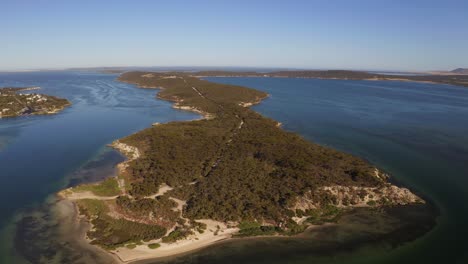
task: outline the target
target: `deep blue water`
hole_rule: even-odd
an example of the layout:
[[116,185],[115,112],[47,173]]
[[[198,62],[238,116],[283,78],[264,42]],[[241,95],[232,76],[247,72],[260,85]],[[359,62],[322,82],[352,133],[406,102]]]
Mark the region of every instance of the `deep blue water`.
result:
[[[401,183],[410,187],[435,204],[441,212],[436,228],[421,238],[394,249],[369,245],[358,250],[317,257],[316,252],[309,251],[309,242],[292,241],[278,244],[261,241],[229,248],[213,247],[202,251],[182,261],[190,263],[412,263],[467,263],[468,211],[466,204],[468,198],[468,89],[454,86],[401,82],[357,81],[271,78],[206,78],[213,81],[247,86],[268,92],[272,96],[252,109],[283,123],[283,128],[300,134],[309,140],[354,154],[367,159],[390,174]],[[1,238],[0,263],[11,263],[8,248],[13,245],[11,235],[12,217],[41,205],[47,196],[69,185],[76,173],[80,175],[109,173],[109,166],[121,159],[106,148],[106,144],[147,127],[155,122],[194,119],[197,115],[172,109],[170,103],[155,99],[156,90],[136,89],[131,85],[115,81],[116,75],[72,72],[43,72],[39,73],[0,73],[0,86],[42,86],[41,92],[67,98],[72,101],[73,106],[54,116],[35,116],[0,120],[0,228],[4,228]],[[300,243],[281,251],[274,246]],[[42,217],[46,223],[52,214],[44,213]],[[48,238],[40,235],[29,239],[44,240]],[[219,253],[213,255],[203,255],[214,250]]]
[[10,222],[15,213],[42,203],[49,194],[56,192],[69,184],[67,176],[71,174],[84,164],[109,151],[105,146],[115,140],[148,127],[155,122],[162,122],[199,118],[195,114],[171,109],[171,103],[155,99],[156,90],[135,89],[135,86],[115,81],[117,75],[75,72],[30,72],[26,73],[0,73],[0,87],[9,86],[41,86],[38,92],[68,98],[72,103],[71,107],[56,115],[46,116],[32,116],[0,120],[0,229],[3,229],[2,238],[1,246],[0,256],[6,259],[5,247],[12,245],[4,229]]
[[[312,141],[363,157],[389,173],[399,182],[411,188],[435,203],[441,212],[436,228],[424,237],[396,249],[384,253],[372,250],[336,258],[336,263],[441,263],[468,263],[468,208],[467,204],[468,200],[468,88],[444,85],[404,82],[323,80],[311,79],[262,78],[206,78],[211,81],[246,86],[267,92],[272,96],[252,109],[283,123],[284,129],[296,132]],[[286,257],[276,262],[280,263],[288,259]]]

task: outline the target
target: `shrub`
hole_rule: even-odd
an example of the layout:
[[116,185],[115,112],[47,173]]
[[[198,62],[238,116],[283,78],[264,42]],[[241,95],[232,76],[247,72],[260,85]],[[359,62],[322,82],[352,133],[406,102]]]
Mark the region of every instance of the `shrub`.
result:
[[158,243],[150,243],[152,244],[148,244],[148,248],[152,249],[156,249],[160,247],[161,245]]
[[127,244],[125,247],[129,249],[133,249],[136,248],[137,244],[135,243],[130,243],[132,244]]
[[119,188],[118,183],[115,177],[110,177],[112,178],[108,178],[101,182],[96,184],[88,184],[80,185],[76,187],[73,188],[73,191],[78,192],[89,191],[96,195],[101,196],[114,196],[119,194],[120,193],[120,189]]

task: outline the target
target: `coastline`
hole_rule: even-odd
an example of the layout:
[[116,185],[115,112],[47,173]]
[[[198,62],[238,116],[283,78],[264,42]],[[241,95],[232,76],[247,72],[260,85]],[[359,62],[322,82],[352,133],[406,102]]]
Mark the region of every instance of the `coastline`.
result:
[[[203,234],[199,233],[191,235],[185,239],[169,244],[163,244],[156,249],[150,249],[147,244],[161,242],[160,239],[148,242],[142,245],[138,245],[134,248],[121,247],[115,250],[108,251],[97,246],[92,245],[90,240],[87,236],[87,231],[92,230],[93,226],[85,216],[80,215],[78,206],[76,201],[82,199],[112,200],[118,196],[98,196],[88,191],[76,193],[69,191],[73,188],[68,188],[57,193],[57,198],[73,205],[75,211],[73,212],[76,223],[82,226],[84,230],[81,236],[82,241],[100,252],[111,256],[119,263],[132,263],[144,260],[153,260],[181,255],[190,252],[196,251],[221,242],[234,239],[251,239],[251,237],[239,238],[233,238],[232,235],[238,232],[240,228],[231,228],[225,223],[208,219],[196,221],[207,224],[206,230]],[[119,175],[124,174],[127,164],[131,161],[140,157],[140,151],[135,147],[122,143],[118,139],[110,144],[109,146],[125,156],[126,160],[117,165],[117,175],[110,177],[116,179],[122,191],[122,194],[126,194],[124,179],[119,179]],[[214,118],[212,114],[201,111],[193,107],[185,106],[180,106],[181,100],[168,100],[173,102],[172,108],[180,110],[198,113],[201,117],[192,121],[208,119]],[[241,103],[240,105],[244,107],[249,107],[261,103],[261,101],[269,96],[262,97],[253,102]],[[163,87],[150,87],[137,85],[138,88],[163,90]],[[158,92],[157,98],[161,100],[167,100],[169,99],[160,97]],[[261,236],[264,237],[273,237],[271,236]],[[159,123],[151,126],[159,125]],[[61,213],[67,213],[66,211]]]
[[[91,240],[87,237],[87,232],[93,229],[93,226],[86,217],[80,214],[76,200],[92,198],[93,199],[99,198],[95,196],[86,196],[86,195],[75,197],[64,195],[63,191],[57,194],[58,199],[57,208],[60,215],[71,217],[74,222],[74,226],[80,230],[79,237],[76,241],[84,247],[100,254],[112,257],[116,263],[138,263],[141,261],[149,261],[181,256],[189,253],[198,251],[210,246],[216,245],[231,241],[243,241],[256,240],[268,238],[279,238],[290,239],[301,238],[305,232],[328,228],[337,225],[336,223],[326,223],[319,225],[311,225],[302,233],[294,235],[266,235],[239,237],[232,236],[239,232],[239,228],[231,228],[225,223],[207,219],[196,221],[207,224],[207,229],[203,234],[197,233],[190,236],[182,240],[169,244],[162,244],[156,249],[149,248],[148,244],[161,242],[160,239],[146,242],[142,245],[138,245],[134,248],[120,247],[114,250],[109,251],[97,246],[91,244]],[[103,199],[111,199],[115,197],[100,197]]]
[[[99,247],[95,246],[90,243],[91,241],[87,236],[87,231],[93,228],[93,226],[84,216],[80,215],[78,206],[75,202],[64,197],[59,194],[56,195],[58,201],[53,205],[55,208],[57,217],[61,220],[60,222],[64,223],[64,228],[61,229],[62,236],[67,242],[67,238],[71,240],[75,243],[80,247],[94,253],[98,256],[102,256],[103,260],[104,259],[112,258],[113,262],[119,263],[123,263],[118,257],[114,255]],[[75,236],[71,238],[68,237],[70,233],[79,235],[77,239]]]
[[[164,244],[156,249],[152,249],[147,246],[151,243],[159,243],[161,239],[146,242],[145,244],[137,245],[133,248],[122,247],[109,251],[100,248],[101,252],[112,255],[122,263],[129,263],[137,261],[163,258],[175,256],[194,251],[225,241],[233,239],[237,240],[258,238],[273,236],[263,236],[239,238],[232,238],[232,235],[240,230],[237,228],[231,228],[225,223],[219,222],[212,220],[207,219],[203,220],[195,220],[207,224],[207,231],[203,234],[195,234],[190,236],[185,239],[169,244]],[[127,145],[116,140],[110,145],[115,149],[127,157],[127,160],[118,164],[117,166],[119,173],[115,177],[119,183],[119,187],[125,195],[125,179],[119,179],[119,175],[124,173],[128,162],[140,157],[140,151],[135,147]],[[213,118],[211,114],[201,111],[195,107],[185,106],[181,105],[182,100],[164,98],[160,97],[158,92],[157,98],[164,100],[168,100],[173,102],[173,108],[199,113],[203,116],[196,120]],[[96,199],[96,195],[86,193],[76,196],[70,196],[62,192],[61,198],[71,202],[75,207],[76,213],[79,210],[75,200],[88,198],[89,199]],[[249,107],[255,104],[259,104],[264,99],[268,97],[268,95],[253,102],[245,102],[238,104],[244,107]],[[77,213],[77,218],[88,222],[88,229],[93,229],[88,220]],[[136,86],[140,88],[165,89],[161,87]],[[313,225],[307,228],[318,228],[327,226],[329,225]],[[97,199],[115,199],[116,196],[102,197]],[[85,234],[84,239],[87,243],[91,242]],[[290,237],[276,235],[272,237]],[[282,125],[278,122],[277,127]],[[182,209],[183,205],[178,204]]]
[[277,76],[269,76],[267,75],[263,76],[249,75],[245,76],[241,75],[215,75],[209,76],[211,75],[201,76],[196,75],[192,77],[201,78],[208,78],[212,77],[217,78],[282,78],[286,79],[290,78],[297,79],[308,79],[331,80],[354,80],[359,81],[357,80],[368,81],[389,81],[412,82],[417,83],[440,84],[444,84],[451,85],[448,83],[444,83],[432,81],[414,80],[402,78],[373,78],[355,79],[335,77],[299,77]]
[[[212,245],[225,241],[233,239],[232,235],[238,232],[238,228],[228,228],[224,223],[211,220],[197,220],[197,222],[202,222],[207,224],[207,230],[202,234],[195,234],[190,236],[185,239],[169,244],[164,243],[156,249],[152,249],[145,245],[139,245],[132,249],[125,248],[124,246],[110,253],[118,257],[121,263],[131,263],[143,260],[150,260],[171,257],[199,250]],[[161,241],[157,240],[149,242],[153,243],[157,243]],[[216,226],[220,226],[219,230]]]

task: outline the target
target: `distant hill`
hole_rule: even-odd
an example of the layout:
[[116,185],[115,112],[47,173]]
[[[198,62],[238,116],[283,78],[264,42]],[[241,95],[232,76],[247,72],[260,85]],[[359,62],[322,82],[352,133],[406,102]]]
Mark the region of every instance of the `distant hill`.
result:
[[461,74],[468,74],[468,68],[458,68],[456,69],[451,71],[452,73]]

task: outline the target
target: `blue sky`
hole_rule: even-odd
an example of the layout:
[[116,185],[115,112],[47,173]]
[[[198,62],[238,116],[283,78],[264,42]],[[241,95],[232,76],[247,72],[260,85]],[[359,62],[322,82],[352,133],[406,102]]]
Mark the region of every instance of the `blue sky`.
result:
[[234,1],[160,1],[120,0],[106,1],[0,0],[0,70],[76,67],[111,66],[233,66],[278,67],[321,69],[429,70],[447,70],[459,67],[468,67],[468,1],[407,1],[391,0],[279,1],[238,0]]

